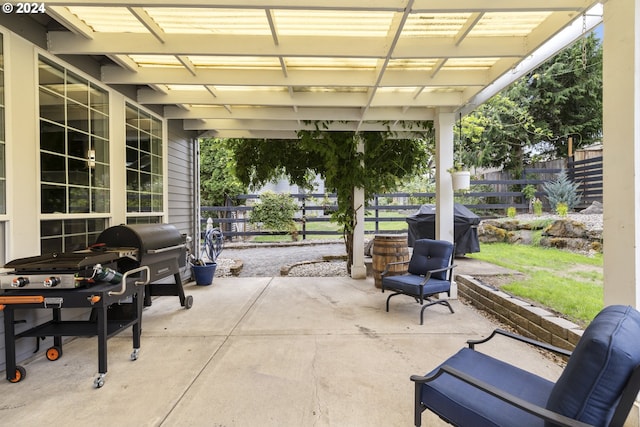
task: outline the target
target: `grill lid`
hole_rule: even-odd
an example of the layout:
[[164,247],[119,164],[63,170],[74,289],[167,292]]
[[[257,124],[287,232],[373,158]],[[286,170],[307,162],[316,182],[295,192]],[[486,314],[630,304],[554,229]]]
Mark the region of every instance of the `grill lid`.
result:
[[176,227],[170,224],[133,224],[131,225],[120,225],[107,228],[97,237],[96,244],[103,244],[108,247],[133,247],[138,248],[140,256],[160,250],[179,246],[183,247],[183,239],[181,234]]

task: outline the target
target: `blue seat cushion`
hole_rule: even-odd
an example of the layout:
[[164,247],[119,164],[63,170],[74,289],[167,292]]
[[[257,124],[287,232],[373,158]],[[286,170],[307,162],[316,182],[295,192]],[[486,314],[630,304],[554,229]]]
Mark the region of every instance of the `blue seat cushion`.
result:
[[[421,385],[421,402],[433,412],[454,425],[479,427],[490,426],[522,427],[529,426],[544,426],[544,421],[496,398],[448,374],[443,374],[435,380]],[[447,360],[443,364],[457,369],[513,395],[544,408],[553,386],[552,382],[514,366],[468,348],[464,348]],[[438,371],[437,367],[428,376]]]
[[[424,276],[431,270],[446,268],[450,264],[454,248],[453,244],[447,241],[426,239],[419,239],[414,242],[414,247],[407,271],[411,274]],[[444,271],[435,273],[431,277],[437,279],[446,280],[450,271]]]
[[586,329],[571,356],[566,367],[558,380],[549,397],[547,408],[572,418],[594,425],[606,425],[610,420],[620,395],[634,368],[640,364],[640,313],[631,307],[617,305],[607,307],[598,314]]
[[409,295],[418,297],[422,296],[424,297],[443,292],[449,292],[451,284],[449,281],[445,280],[431,278],[424,286],[421,294],[420,282],[421,284],[425,277],[408,274],[407,275],[391,276],[384,277],[382,280],[382,285],[384,289],[394,290]]

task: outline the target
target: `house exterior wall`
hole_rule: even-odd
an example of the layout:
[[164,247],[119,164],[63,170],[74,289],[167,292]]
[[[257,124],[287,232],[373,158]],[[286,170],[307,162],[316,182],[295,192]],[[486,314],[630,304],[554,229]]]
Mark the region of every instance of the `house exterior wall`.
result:
[[[40,33],[24,30],[18,35],[2,25],[0,20],[0,32],[3,36],[5,105],[6,175],[7,189],[6,214],[0,214],[0,261],[2,265],[11,260],[40,254],[40,224],[43,219],[66,219],[91,218],[97,216],[106,218],[106,226],[124,223],[133,215],[127,212],[127,193],[125,103],[139,105],[120,91],[104,85],[93,77],[99,65],[85,59],[86,70],[80,66],[71,64],[48,53],[39,46]],[[38,59],[40,55],[68,69],[109,92],[109,123],[110,205],[109,212],[102,214],[41,214],[40,152],[38,66]],[[166,121],[156,112],[148,111],[163,122],[163,211],[158,213],[162,221],[175,224],[182,233],[192,235],[196,225],[192,214],[196,188],[193,184],[193,136],[186,133],[178,126],[168,126]],[[51,318],[50,310],[25,310],[17,312],[17,319],[27,321],[18,327],[19,332]],[[18,362],[34,356],[37,340],[30,338],[16,340],[16,354]],[[88,314],[86,310],[65,309],[62,316],[66,319],[86,319]],[[4,333],[2,328],[0,338],[0,370],[5,370]],[[39,343],[40,354],[54,343],[51,337]]]

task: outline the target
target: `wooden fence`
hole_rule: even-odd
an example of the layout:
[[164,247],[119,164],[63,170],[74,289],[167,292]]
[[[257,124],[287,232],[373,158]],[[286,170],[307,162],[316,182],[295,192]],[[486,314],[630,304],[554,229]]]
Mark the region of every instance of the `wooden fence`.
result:
[[[545,200],[542,185],[546,182],[555,178],[562,168],[552,168],[539,167],[525,169],[521,179],[505,179],[498,177],[491,179],[471,180],[471,191],[455,195],[456,202],[463,204],[482,218],[504,216],[507,208],[515,207],[518,212],[527,212],[529,208],[528,202],[523,195],[521,189],[528,185],[533,185],[537,188],[536,197]],[[421,204],[435,204],[435,193],[390,193],[376,195],[365,210],[365,221],[375,223],[367,233],[379,233],[382,223],[394,222],[399,225],[396,230],[384,229],[389,233],[406,231],[406,217],[418,210]],[[221,228],[227,238],[280,234],[284,233],[257,230],[249,224],[249,216],[254,202],[259,199],[259,195],[240,195],[236,200],[229,200],[226,206],[208,207],[201,207],[203,230],[209,217],[213,225]],[[310,230],[308,225],[315,222],[330,222],[330,213],[336,202],[335,194],[316,194],[302,193],[290,195],[298,200],[299,209],[295,217],[300,229],[299,235],[304,239],[313,235],[337,236],[340,232],[328,230]],[[567,173],[572,180],[580,185],[579,190],[582,194],[582,201],[579,208],[586,207],[594,201],[602,201],[602,157],[591,159],[567,162]]]

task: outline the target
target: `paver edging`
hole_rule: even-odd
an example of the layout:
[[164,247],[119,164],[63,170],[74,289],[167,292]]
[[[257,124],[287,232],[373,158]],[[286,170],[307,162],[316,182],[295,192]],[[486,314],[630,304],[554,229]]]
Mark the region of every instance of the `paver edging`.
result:
[[515,329],[521,334],[569,350],[573,350],[583,332],[579,326],[550,312],[499,290],[483,284],[471,276],[465,275],[456,275],[456,280],[459,297],[477,307],[498,320]]

